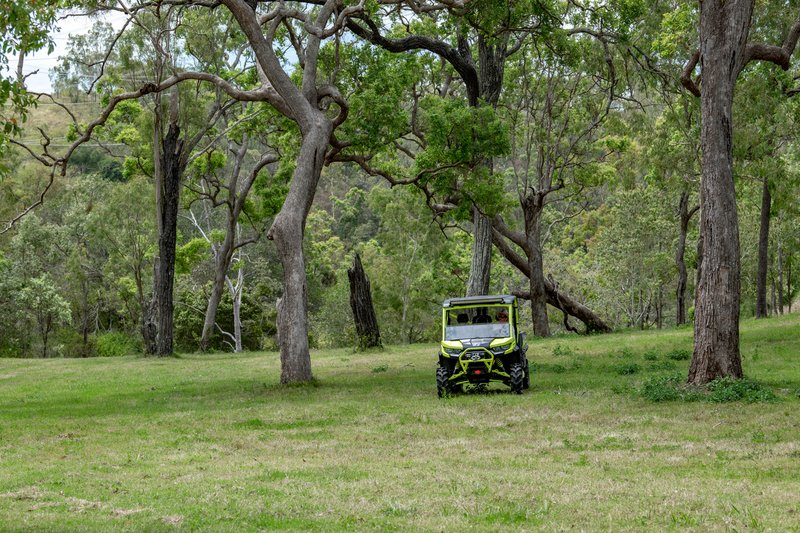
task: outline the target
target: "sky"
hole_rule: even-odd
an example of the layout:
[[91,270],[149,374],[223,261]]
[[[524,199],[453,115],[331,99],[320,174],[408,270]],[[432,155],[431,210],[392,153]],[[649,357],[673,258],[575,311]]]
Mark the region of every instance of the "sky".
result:
[[[70,35],[79,35],[87,33],[95,21],[87,17],[69,17],[58,21],[59,30],[51,35],[56,49],[49,55],[46,48],[26,57],[24,63],[23,74],[28,74],[37,70],[39,72],[27,78],[26,83],[29,91],[36,92],[52,92],[52,87],[49,77],[49,70],[57,64],[59,56],[66,54],[66,47]],[[121,27],[125,16],[119,13],[104,17],[104,20],[110,21],[115,27]],[[9,57],[9,66],[16,71],[18,57]]]

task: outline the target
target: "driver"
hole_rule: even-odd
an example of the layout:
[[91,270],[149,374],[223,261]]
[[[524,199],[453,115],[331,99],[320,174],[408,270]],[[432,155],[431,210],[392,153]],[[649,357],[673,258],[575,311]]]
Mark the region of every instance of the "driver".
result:
[[496,317],[497,321],[501,323],[507,323],[508,321],[508,314],[506,310],[502,309],[497,313]]

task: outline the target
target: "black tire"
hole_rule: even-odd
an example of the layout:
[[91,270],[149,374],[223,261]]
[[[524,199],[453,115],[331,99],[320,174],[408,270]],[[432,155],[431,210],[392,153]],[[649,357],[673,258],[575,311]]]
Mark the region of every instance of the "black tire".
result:
[[524,362],[524,370],[523,389],[529,389],[530,387],[530,367],[529,363],[526,358]]
[[437,393],[439,398],[445,397],[451,392],[451,388],[448,381],[450,374],[446,367],[438,366],[436,373],[436,377]]
[[525,372],[522,364],[518,363],[514,363],[511,367],[509,372],[510,378],[509,384],[511,388],[512,393],[518,394],[522,394],[524,386],[524,382]]

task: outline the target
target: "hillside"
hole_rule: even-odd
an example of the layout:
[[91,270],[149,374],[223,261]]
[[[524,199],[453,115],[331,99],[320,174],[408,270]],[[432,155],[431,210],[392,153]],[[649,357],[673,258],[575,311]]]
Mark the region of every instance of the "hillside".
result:
[[531,530],[749,530],[798,531],[800,483],[800,397],[800,323],[796,314],[741,325],[745,373],[776,393],[777,401],[760,403],[650,402],[635,392],[653,376],[685,374],[691,339],[690,329],[557,338],[532,343],[529,353],[534,364],[532,390],[519,397],[501,391],[437,399],[434,385],[435,345],[394,346],[376,354],[334,350],[313,353],[316,387],[280,387],[278,354],[187,355],[174,359],[115,358],[36,360],[0,359],[0,529],[73,530],[366,530],[398,531]]

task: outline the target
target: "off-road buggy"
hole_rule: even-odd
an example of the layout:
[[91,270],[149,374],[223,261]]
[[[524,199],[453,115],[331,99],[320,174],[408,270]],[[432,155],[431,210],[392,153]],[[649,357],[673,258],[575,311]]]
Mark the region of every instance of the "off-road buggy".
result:
[[483,387],[493,382],[499,382],[509,386],[514,393],[521,394],[530,384],[529,366],[526,354],[525,335],[519,332],[518,321],[518,305],[516,297],[511,295],[497,295],[445,299],[442,308],[442,340],[436,377],[438,396],[442,397],[462,389],[468,385]]

